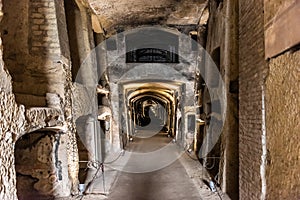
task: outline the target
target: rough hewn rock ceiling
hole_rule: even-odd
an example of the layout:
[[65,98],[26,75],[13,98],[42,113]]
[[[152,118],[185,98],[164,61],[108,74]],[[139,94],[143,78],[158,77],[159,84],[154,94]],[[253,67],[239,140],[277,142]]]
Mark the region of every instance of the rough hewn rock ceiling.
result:
[[206,4],[206,0],[88,0],[91,7],[97,15],[103,28],[107,31],[112,31],[112,29],[116,29],[121,26],[133,26],[137,25],[158,24],[181,25],[191,25],[198,24],[200,16]]

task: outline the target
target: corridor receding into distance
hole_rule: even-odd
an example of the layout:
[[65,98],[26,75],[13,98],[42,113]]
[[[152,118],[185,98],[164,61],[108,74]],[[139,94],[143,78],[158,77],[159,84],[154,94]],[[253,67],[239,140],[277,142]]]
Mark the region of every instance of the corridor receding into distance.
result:
[[300,26],[299,22],[300,0],[294,0],[79,0],[0,0],[0,200],[216,200],[300,200],[300,83]]

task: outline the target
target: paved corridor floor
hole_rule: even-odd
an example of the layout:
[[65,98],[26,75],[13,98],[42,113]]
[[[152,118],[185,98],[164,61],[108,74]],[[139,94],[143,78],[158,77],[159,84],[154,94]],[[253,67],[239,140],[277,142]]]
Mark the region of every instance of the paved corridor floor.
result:
[[[81,200],[98,200],[102,199],[117,200],[203,200],[215,200],[226,199],[224,194],[215,193],[211,192],[207,185],[202,181],[209,178],[205,174],[205,170],[198,161],[193,160],[184,153],[180,157],[167,166],[158,170],[152,171],[145,173],[129,173],[122,171],[117,172],[116,178],[109,190],[108,195],[90,194],[82,197]],[[164,147],[168,144],[174,144],[171,137],[168,137],[164,131],[153,132],[154,129],[147,129],[143,128],[138,130],[134,136],[133,141],[128,144],[125,151],[125,155],[131,152],[136,152],[144,155],[149,152],[153,152]],[[134,160],[134,157],[130,157],[126,161],[124,165],[129,165],[133,166],[147,164],[147,161]],[[154,159],[153,162],[159,162],[159,159]]]
[[[145,173],[131,173],[121,172],[113,187],[111,188],[111,192],[108,197],[108,199],[115,200],[182,200],[186,199],[191,200],[197,200],[201,199],[199,192],[187,174],[185,169],[179,160],[177,160],[168,166],[162,169],[156,171]],[[143,136],[151,136],[151,130],[144,129],[137,131],[136,137],[134,137],[133,142],[130,142],[126,150],[128,151],[144,153],[151,152],[163,147],[168,143],[172,142],[172,138],[168,138],[166,133],[161,132],[151,137],[145,138]]]
[[111,193],[108,197],[108,199],[115,200],[185,200],[183,199],[192,200],[197,200],[201,199],[200,195],[197,189],[191,180],[188,176],[184,168],[178,160],[169,166],[163,169],[154,172],[137,174],[129,173],[122,172],[116,182],[111,191]]

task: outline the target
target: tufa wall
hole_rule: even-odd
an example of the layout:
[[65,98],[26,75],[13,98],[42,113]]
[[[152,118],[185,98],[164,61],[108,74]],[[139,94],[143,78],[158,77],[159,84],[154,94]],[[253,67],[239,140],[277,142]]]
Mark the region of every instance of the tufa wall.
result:
[[289,52],[276,58],[270,60],[269,66],[270,68],[270,72],[266,82],[266,115],[267,119],[266,123],[267,133],[267,147],[268,151],[266,180],[267,186],[267,199],[284,199],[295,200],[300,198],[300,171],[299,164],[300,146],[299,142],[300,138],[299,134],[300,126],[299,118],[300,92],[300,86],[299,81],[300,73],[299,69],[300,63],[300,50],[296,52]]
[[[0,199],[16,199],[16,181],[15,163],[18,163],[17,169],[19,173],[37,178],[39,184],[35,184],[34,188],[42,193],[46,191],[45,188],[52,186],[53,190],[46,190],[53,195],[69,196],[70,192],[76,193],[78,180],[78,153],[75,134],[75,124],[72,117],[72,98],[71,94],[72,84],[71,67],[67,47],[65,42],[67,33],[63,2],[36,0],[18,2],[3,0],[3,20],[0,25],[3,39],[3,52],[1,44],[1,63],[0,74],[1,90],[0,139],[1,153],[0,157],[1,165],[1,174]],[[42,167],[36,170],[26,168],[27,164],[23,160],[30,155],[35,148],[39,152],[36,156],[36,161],[41,163]],[[39,133],[46,137],[30,147],[30,142],[24,146],[24,139],[33,137],[31,132],[46,128],[50,134],[43,132]],[[49,152],[41,150],[47,144],[54,151],[59,154],[52,160]],[[22,105],[17,105],[16,101],[25,105],[27,109]],[[17,141],[21,141],[22,145],[15,145]],[[50,181],[44,177],[52,177]],[[21,178],[17,183],[22,183]],[[43,157],[48,154],[48,158]],[[12,76],[11,79],[8,70]],[[64,170],[60,171],[62,166]],[[42,170],[42,176],[39,170]]]
[[[298,15],[300,8],[300,2],[295,0],[279,1],[269,1],[265,0],[265,40],[268,45],[266,45],[266,56],[273,55],[268,61],[269,67],[269,74],[266,80],[266,124],[267,136],[266,181],[266,199],[286,199],[293,200],[300,199],[300,186],[299,182],[300,178],[300,161],[299,157],[300,153],[300,146],[299,142],[300,138],[299,132],[300,128],[299,114],[300,96],[300,84],[299,80],[300,74],[300,54],[298,41],[300,41],[299,28],[299,22]],[[271,41],[276,37],[276,42]],[[285,50],[291,48],[287,51]]]
[[58,22],[64,19],[60,16],[58,21],[57,15],[59,10],[55,7],[56,5],[54,1],[31,0],[26,0],[21,2],[13,0],[11,1],[3,0],[3,8],[4,16],[1,25],[1,31],[3,34],[4,56],[3,58],[6,64],[7,68],[11,74],[13,82],[13,90],[16,96],[16,101],[28,107],[41,106],[47,106],[46,99],[46,93],[55,93],[64,99],[64,94],[65,73],[61,59],[62,50],[60,44],[60,37],[64,31],[58,31]]
[[297,141],[299,141],[299,67],[300,62],[299,55],[299,43],[300,39],[297,27],[300,21],[296,20],[299,12],[300,4],[298,1],[290,0],[284,2],[280,1],[264,0],[266,1],[247,1],[247,3],[240,0],[239,23],[239,29],[240,93],[239,97],[240,103],[240,136],[239,140],[240,160],[240,199],[299,199],[300,195],[299,188],[299,145]]
[[[0,199],[17,199],[16,192],[16,175],[14,165],[14,142],[17,135],[24,127],[24,107],[16,105],[14,96],[12,92],[11,82],[11,78],[7,72],[4,68],[4,64],[2,60],[2,43],[0,53],[1,56],[0,61],[0,96],[1,100],[0,105],[0,111],[1,109],[0,117],[1,121],[0,126],[0,146],[1,150],[0,155],[0,169],[1,173],[0,177],[1,181],[0,188]],[[19,119],[18,123],[15,123],[14,119]]]

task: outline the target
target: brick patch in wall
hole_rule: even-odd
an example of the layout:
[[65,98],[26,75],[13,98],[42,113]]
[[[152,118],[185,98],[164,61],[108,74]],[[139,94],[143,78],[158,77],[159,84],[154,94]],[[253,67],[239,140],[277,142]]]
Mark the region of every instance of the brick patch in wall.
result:
[[264,57],[264,14],[263,16],[264,7],[263,0],[241,0],[239,4],[239,42],[240,40],[239,49],[239,109],[239,124],[240,128],[239,139],[239,169],[240,199],[260,199],[262,192],[262,182],[260,170],[261,165],[262,147],[262,86],[264,83],[264,72],[267,66],[266,65]]
[[31,36],[29,41],[30,45],[29,46],[31,54],[36,55],[55,55],[60,54],[60,49],[58,33],[57,28],[57,22],[55,6],[54,2],[50,0],[30,0],[30,6],[29,19],[30,23],[29,32]]

